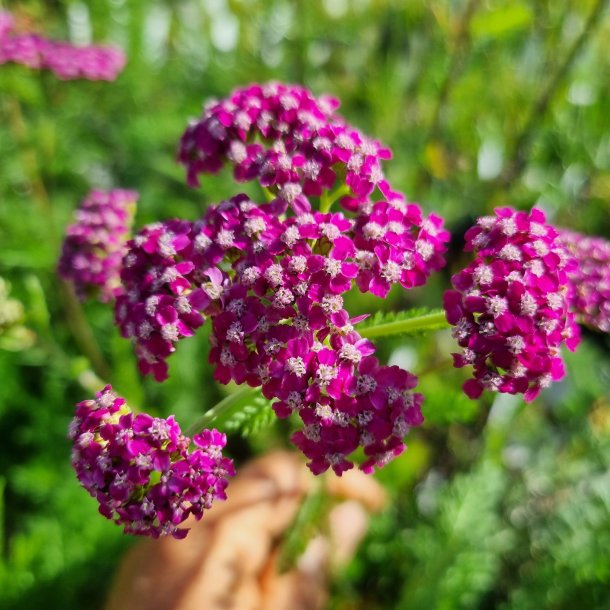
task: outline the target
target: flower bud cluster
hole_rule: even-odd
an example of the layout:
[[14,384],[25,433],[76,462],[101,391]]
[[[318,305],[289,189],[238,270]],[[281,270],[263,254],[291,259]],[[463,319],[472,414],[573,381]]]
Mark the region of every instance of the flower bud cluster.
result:
[[189,125],[181,139],[179,161],[187,168],[187,184],[198,187],[198,175],[204,173],[216,173],[227,162],[233,166],[235,179],[240,182],[254,180],[272,191],[281,205],[290,207],[298,213],[310,211],[309,197],[317,197],[334,188],[337,179],[350,193],[342,197],[341,202],[344,207],[354,210],[364,203],[377,187],[386,199],[394,195],[382,172],[380,161],[391,157],[390,151],[349,125],[334,112],[339,105],[338,100],[328,97],[315,98],[309,90],[299,86],[272,83],[265,85],[255,84],[235,91],[226,99],[206,104],[202,117]]
[[68,43],[53,41],[32,33],[18,34],[12,34],[14,25],[12,17],[9,13],[0,11],[0,64],[11,62],[21,64],[33,69],[46,69],[51,71],[59,78],[63,80],[85,79],[90,80],[101,80],[114,81],[125,65],[125,55],[119,49],[111,47],[93,46],[76,47]]
[[468,267],[452,277],[453,289],[443,295],[447,319],[454,327],[453,334],[463,352],[454,355],[455,367],[473,365],[474,377],[464,384],[464,391],[471,398],[477,398],[484,389],[514,394],[523,392],[526,400],[533,400],[544,387],[564,376],[564,367],[560,352],[562,343],[573,351],[579,342],[579,330],[569,309],[571,286],[567,275],[574,269],[574,263],[558,238],[558,232],[547,224],[542,210],[534,209],[529,214],[508,208],[495,209],[495,216],[482,217],[466,234],[466,250],[475,252],[475,259]]
[[75,216],[75,222],[67,228],[62,251],[58,266],[59,275],[66,280],[73,282],[78,295],[83,299],[93,293],[102,301],[106,302],[116,298],[120,291],[120,277],[121,261],[132,226],[138,194],[132,191],[122,190],[105,191],[94,190],[85,198]]
[[576,260],[577,264],[569,273],[569,278],[574,288],[571,303],[572,308],[580,322],[590,327],[606,333],[610,332],[610,242],[600,237],[591,237],[564,229],[560,229],[560,239],[570,253]]
[[100,514],[125,526],[125,533],[153,536],[170,535],[176,538],[184,538],[189,530],[178,526],[190,515],[199,520],[216,499],[224,500],[229,477],[234,475],[233,462],[221,454],[227,438],[216,430],[205,430],[192,438],[194,449],[189,452],[191,440],[182,434],[179,426],[171,416],[167,419],[156,418],[146,414],[134,414],[122,398],[113,393],[111,386],[106,386],[94,399],[79,403],[69,433],[73,446],[72,464],[83,487],[98,501]]

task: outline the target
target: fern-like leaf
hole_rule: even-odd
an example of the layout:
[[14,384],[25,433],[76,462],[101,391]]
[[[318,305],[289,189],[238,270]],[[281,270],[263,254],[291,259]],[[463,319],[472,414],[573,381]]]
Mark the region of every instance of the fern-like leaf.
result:
[[253,435],[272,424],[276,420],[276,416],[272,408],[270,401],[266,399],[261,395],[257,395],[252,397],[242,406],[230,415],[223,425],[224,430],[231,433],[238,432],[245,437]]
[[422,335],[428,332],[439,330],[448,327],[443,309],[415,308],[397,312],[385,312],[379,311],[357,324],[356,330],[363,336],[372,338],[386,336]]

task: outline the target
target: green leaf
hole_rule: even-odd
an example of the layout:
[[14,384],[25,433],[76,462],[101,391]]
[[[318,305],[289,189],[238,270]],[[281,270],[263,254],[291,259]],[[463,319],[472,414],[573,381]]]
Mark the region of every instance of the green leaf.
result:
[[276,416],[271,406],[271,402],[260,395],[249,398],[250,401],[231,414],[228,420],[224,423],[223,428],[226,432],[238,432],[245,437],[253,435],[274,423]]

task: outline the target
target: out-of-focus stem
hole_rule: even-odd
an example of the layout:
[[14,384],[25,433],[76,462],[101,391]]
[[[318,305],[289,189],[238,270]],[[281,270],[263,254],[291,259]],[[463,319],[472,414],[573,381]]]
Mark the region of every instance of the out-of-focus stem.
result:
[[568,72],[585,43],[590,37],[599,23],[608,4],[608,0],[597,0],[581,33],[567,54],[563,62],[551,77],[538,98],[532,106],[524,125],[515,140],[512,149],[511,161],[500,178],[500,188],[506,187],[520,177],[527,164],[527,154],[531,146],[537,127],[541,122],[555,93]]
[[453,363],[452,359],[446,359],[432,364],[426,368],[421,370],[422,371],[417,372],[417,377],[421,378],[429,374],[434,373],[439,371],[450,367]]
[[[15,139],[22,147],[23,161],[34,196],[49,222],[52,236],[56,236],[52,206],[41,173],[37,155],[35,149],[30,146],[28,126],[23,116],[21,106],[16,98],[9,98],[6,103],[7,108],[10,119],[10,127]],[[104,358],[89,324],[82,310],[81,304],[74,293],[73,287],[62,281],[60,285],[60,297],[67,313],[67,322],[81,351],[87,356],[96,375],[104,379],[108,379],[110,375],[110,368]]]
[[458,24],[453,48],[450,54],[450,64],[440,88],[439,93],[436,99],[436,104],[433,111],[429,132],[428,141],[434,139],[437,135],[439,129],[442,112],[452,87],[458,79],[461,73],[464,55],[470,40],[470,23],[475,12],[480,4],[480,0],[469,0],[469,1]]
[[61,298],[66,311],[66,320],[71,331],[80,349],[88,359],[95,374],[102,379],[110,379],[110,368],[105,360],[96,340],[92,330],[84,314],[80,303],[74,292],[72,285],[62,280],[59,283]]
[[51,207],[49,199],[44,183],[42,179],[37,155],[35,149],[29,145],[29,139],[28,128],[23,116],[22,110],[18,100],[13,97],[9,97],[5,100],[5,104],[9,118],[9,126],[14,137],[21,147],[22,162],[26,170],[31,187],[36,200],[52,222]]
[[[425,142],[426,145],[438,139],[441,126],[442,114],[452,89],[460,77],[463,69],[464,61],[470,42],[470,24],[481,0],[469,0],[467,5],[457,25],[454,43],[448,53],[450,57],[449,65],[442,82],[436,99],[428,132]],[[423,165],[417,181],[420,188],[429,186],[431,179],[431,172]]]

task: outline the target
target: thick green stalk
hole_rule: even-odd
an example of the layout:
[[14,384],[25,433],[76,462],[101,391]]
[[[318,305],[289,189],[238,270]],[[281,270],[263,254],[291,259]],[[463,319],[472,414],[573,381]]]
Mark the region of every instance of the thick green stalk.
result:
[[359,330],[359,334],[365,338],[375,338],[402,334],[403,333],[420,331],[420,330],[448,328],[449,324],[446,320],[444,311],[440,311],[411,318],[384,323]]

